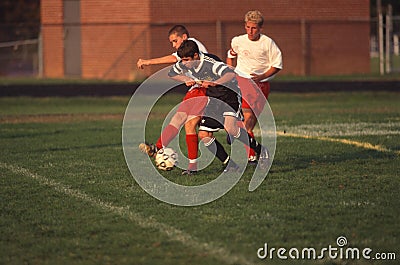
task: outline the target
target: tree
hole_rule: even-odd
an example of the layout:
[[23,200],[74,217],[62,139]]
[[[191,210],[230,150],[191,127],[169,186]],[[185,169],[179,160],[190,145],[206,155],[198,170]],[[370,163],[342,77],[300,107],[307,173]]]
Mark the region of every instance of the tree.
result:
[[0,0],[0,42],[34,38],[38,37],[40,26],[40,0]]

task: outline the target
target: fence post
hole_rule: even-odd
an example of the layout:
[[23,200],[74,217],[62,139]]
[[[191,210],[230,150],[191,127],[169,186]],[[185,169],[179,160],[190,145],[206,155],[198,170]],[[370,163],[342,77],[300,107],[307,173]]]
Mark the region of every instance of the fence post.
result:
[[386,73],[391,73],[392,69],[391,68],[391,50],[392,22],[392,6],[389,4],[387,8],[386,19]]
[[43,77],[43,43],[42,35],[42,31],[41,28],[39,32],[38,43],[38,77],[41,78]]
[[302,69],[302,75],[304,76],[308,76],[310,73],[309,51],[308,44],[309,46],[308,39],[308,35],[309,33],[307,29],[307,23],[305,19],[301,19],[300,23],[301,29],[301,36],[302,56],[303,60]]
[[217,20],[216,23],[216,39],[217,49],[217,53],[223,60],[223,54],[224,56],[222,45],[222,24],[221,20]]
[[384,47],[383,20],[382,9],[381,0],[377,0],[378,21],[378,31],[379,51],[379,56],[380,74],[383,75],[384,73]]
[[393,36],[394,55],[398,56],[400,54],[399,39],[399,35],[395,34]]

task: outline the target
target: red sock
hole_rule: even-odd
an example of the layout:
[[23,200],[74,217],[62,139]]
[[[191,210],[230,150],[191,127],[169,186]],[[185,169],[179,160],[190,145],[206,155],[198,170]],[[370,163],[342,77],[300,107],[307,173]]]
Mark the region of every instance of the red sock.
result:
[[[252,156],[256,156],[255,151],[249,147],[247,146],[246,145],[247,155],[248,153],[248,158],[250,158]],[[252,132],[248,132],[249,135],[253,138],[254,138],[254,133]]]
[[169,144],[173,138],[175,138],[179,131],[178,129],[170,124],[168,124],[164,129],[161,134],[156,144],[157,148],[161,149]]
[[197,166],[198,150],[198,138],[197,134],[187,134],[186,137],[186,141],[188,153],[189,165],[188,169],[191,170],[197,170]]

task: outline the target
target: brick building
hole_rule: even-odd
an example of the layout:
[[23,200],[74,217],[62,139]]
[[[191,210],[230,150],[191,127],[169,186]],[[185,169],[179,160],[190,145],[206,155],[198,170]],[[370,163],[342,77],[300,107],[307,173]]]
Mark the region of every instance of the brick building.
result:
[[184,24],[193,36],[199,39],[207,46],[208,50],[224,59],[233,36],[245,33],[243,26],[243,17],[248,10],[259,9],[266,19],[263,32],[273,38],[282,50],[284,57],[284,70],[280,74],[291,75],[331,75],[361,73],[369,73],[370,69],[369,47],[370,25],[370,0],[253,0],[207,1],[189,0],[183,1],[143,0],[139,1],[131,0],[41,0],[41,7],[44,71],[44,77],[75,77],[107,79],[133,80],[151,74],[162,67],[156,66],[141,70],[136,69],[137,58],[152,58],[172,53],[173,50],[167,39],[167,32],[175,24]]

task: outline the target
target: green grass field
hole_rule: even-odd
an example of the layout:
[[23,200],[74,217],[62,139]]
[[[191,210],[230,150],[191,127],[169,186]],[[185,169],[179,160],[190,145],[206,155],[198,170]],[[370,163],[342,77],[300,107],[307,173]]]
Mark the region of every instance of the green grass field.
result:
[[[194,264],[202,265],[221,264],[399,264],[400,255],[400,93],[378,92],[293,94],[271,93],[270,105],[275,117],[278,135],[276,154],[271,170],[266,179],[256,191],[248,192],[252,168],[248,169],[237,185],[223,197],[211,203],[195,207],[177,207],[158,201],[142,190],[131,176],[124,159],[121,140],[122,119],[129,97],[97,98],[0,98],[0,264],[169,264],[173,265]],[[371,249],[371,260],[346,258],[330,259],[327,253],[319,260],[320,250],[331,246],[345,253],[346,248]],[[149,138],[156,140],[163,113],[183,96],[170,96],[159,104],[149,128]],[[177,169],[170,172],[167,177],[178,183],[205,181],[211,172],[220,170],[219,163],[213,163],[209,169],[195,176],[183,177]],[[289,253],[295,256],[294,247],[300,251],[313,247],[317,252],[317,258],[294,259]],[[265,245],[276,250],[264,260],[258,258],[257,251]],[[345,247],[339,248],[336,241],[342,235],[349,241]],[[277,256],[277,248],[286,248],[285,254],[287,261]]]

